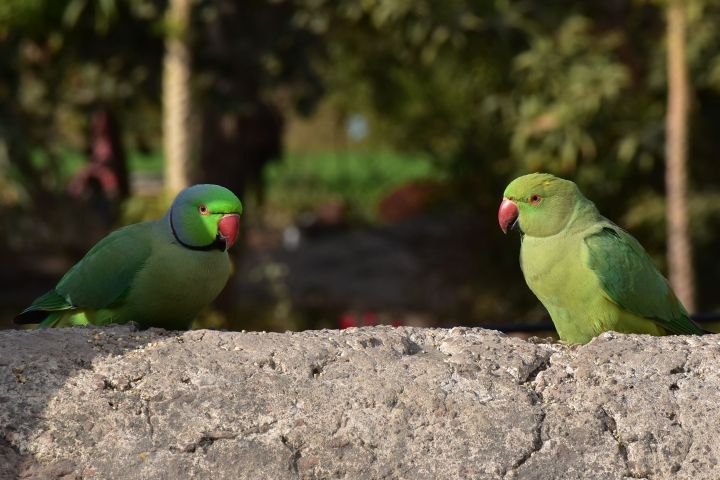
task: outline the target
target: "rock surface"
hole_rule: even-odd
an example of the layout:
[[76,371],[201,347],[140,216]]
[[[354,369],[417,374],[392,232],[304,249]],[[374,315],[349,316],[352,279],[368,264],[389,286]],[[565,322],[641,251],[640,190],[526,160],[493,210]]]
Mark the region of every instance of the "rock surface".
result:
[[444,330],[384,327],[280,334],[195,331],[185,333],[121,328],[0,332],[0,478],[175,479],[179,478],[248,479],[343,478],[437,479],[720,478],[720,336],[659,338],[605,334],[586,346],[569,348],[557,344],[531,343],[488,330],[459,328]]

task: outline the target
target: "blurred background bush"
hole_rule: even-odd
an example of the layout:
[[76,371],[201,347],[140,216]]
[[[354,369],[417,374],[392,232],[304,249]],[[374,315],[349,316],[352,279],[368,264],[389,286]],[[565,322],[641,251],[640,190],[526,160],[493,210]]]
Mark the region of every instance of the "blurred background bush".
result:
[[[160,217],[177,189],[194,182],[215,182],[233,189],[247,204],[242,245],[233,252],[236,273],[220,299],[197,320],[196,327],[279,330],[378,324],[481,325],[509,330],[547,328],[547,315],[525,286],[518,264],[519,239],[501,235],[495,213],[507,181],[525,172],[548,171],[577,181],[604,214],[630,230],[647,247],[663,271],[680,271],[672,280],[691,309],[707,313],[719,308],[720,170],[716,166],[720,143],[720,4],[717,0],[489,1],[449,0],[5,0],[0,3],[0,326],[11,327],[13,315],[49,287],[100,238],[119,225]],[[686,158],[666,156],[672,115],[690,134]],[[668,255],[667,221],[690,224],[678,230],[695,251]],[[689,108],[667,109],[673,95]],[[679,206],[678,215],[668,217],[667,203]],[[688,192],[682,190],[687,162]]]

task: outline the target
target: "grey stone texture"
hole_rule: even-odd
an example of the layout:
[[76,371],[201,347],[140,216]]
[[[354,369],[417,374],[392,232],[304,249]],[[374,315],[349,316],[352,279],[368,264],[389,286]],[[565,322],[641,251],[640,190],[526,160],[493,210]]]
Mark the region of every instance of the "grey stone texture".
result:
[[556,343],[530,342],[484,329],[371,328],[293,333],[135,331],[132,327],[0,331],[0,478],[182,479],[187,478],[242,479],[342,478],[347,479],[682,479],[720,479],[720,336],[660,338],[604,334],[586,346],[568,347]]

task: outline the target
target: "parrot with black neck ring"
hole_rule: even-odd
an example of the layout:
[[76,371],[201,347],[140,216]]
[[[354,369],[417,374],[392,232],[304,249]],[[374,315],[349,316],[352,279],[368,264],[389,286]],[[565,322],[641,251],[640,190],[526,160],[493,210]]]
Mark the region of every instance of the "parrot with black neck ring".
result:
[[218,185],[202,184],[192,186],[180,192],[165,215],[157,220],[133,224],[114,231],[101,240],[65,274],[54,288],[38,298],[14,320],[21,324],[37,324],[41,327],[122,324],[133,321],[143,328],[154,326],[169,329],[187,329],[198,312],[215,299],[227,283],[232,268],[227,251],[238,239],[242,209],[241,201],[230,190]]

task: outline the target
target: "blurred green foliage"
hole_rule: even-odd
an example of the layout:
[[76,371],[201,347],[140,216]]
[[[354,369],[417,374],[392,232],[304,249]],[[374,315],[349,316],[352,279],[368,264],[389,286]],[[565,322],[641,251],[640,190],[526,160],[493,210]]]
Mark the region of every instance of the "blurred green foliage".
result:
[[[547,170],[575,178],[596,198],[608,201],[619,214],[627,207],[613,199],[626,193],[626,184],[651,182],[657,191],[661,185],[665,85],[662,4],[636,1],[586,2],[559,0],[547,5],[529,1],[506,2],[367,0],[308,0],[247,3],[248,20],[237,25],[238,35],[226,36],[222,17],[234,18],[237,1],[196,2],[194,30],[197,102],[239,110],[248,107],[247,90],[268,98],[292,98],[302,111],[310,111],[315,99],[327,95],[341,110],[365,113],[371,120],[372,143],[376,146],[428,154],[464,179],[474,171],[484,189],[498,190],[512,175],[533,170]],[[2,108],[3,140],[11,154],[12,177],[32,186],[37,168],[23,160],[23,144],[44,146],[53,164],[57,149],[83,145],[84,109],[98,100],[119,105],[130,146],[157,147],[159,132],[159,68],[162,50],[164,2],[148,0],[11,0],[0,6],[1,46],[9,53],[0,62],[7,73],[0,87],[21,104],[20,112]],[[697,100],[693,121],[699,133],[713,125],[720,82],[720,35],[714,27],[720,16],[718,0],[690,1],[691,32],[689,49]],[[693,140],[694,165],[708,165],[715,140],[696,135]],[[229,83],[237,75],[249,77],[247,84]]]
[[[645,2],[591,2],[557,1],[547,5],[529,1],[511,2],[476,2],[330,1],[307,0],[305,13],[297,19],[309,28],[334,40],[328,47],[329,65],[326,76],[330,89],[348,109],[370,111],[378,137],[399,147],[431,152],[434,157],[483,174],[490,173],[501,183],[514,174],[535,170],[546,170],[575,178],[596,197],[614,197],[636,179],[656,182],[662,165],[665,88],[662,9]],[[692,2],[691,31],[700,33],[690,38],[696,75],[702,77],[697,93],[717,95],[720,85],[708,76],[706,65],[718,65],[720,35],[712,27],[720,18],[718,1]],[[701,145],[710,139],[694,138],[694,145]],[[704,105],[695,106],[698,114]]]

